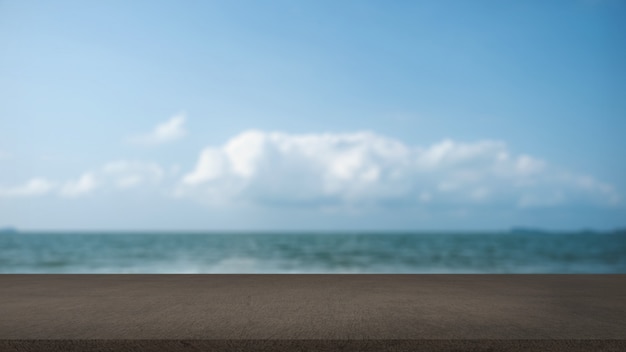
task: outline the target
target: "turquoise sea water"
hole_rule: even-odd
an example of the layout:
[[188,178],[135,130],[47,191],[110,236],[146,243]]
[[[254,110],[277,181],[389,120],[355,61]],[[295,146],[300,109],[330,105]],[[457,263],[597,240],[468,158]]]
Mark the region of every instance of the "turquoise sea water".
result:
[[203,233],[33,233],[0,234],[0,273],[626,273],[626,233],[380,233]]

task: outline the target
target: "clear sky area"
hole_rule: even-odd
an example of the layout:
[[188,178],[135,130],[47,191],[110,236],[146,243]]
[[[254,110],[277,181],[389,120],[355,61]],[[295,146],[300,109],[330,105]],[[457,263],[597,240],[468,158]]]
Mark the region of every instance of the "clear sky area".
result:
[[523,226],[551,229],[612,229],[626,224],[626,0],[442,1],[292,1],[68,1],[0,0],[0,225],[23,229],[130,230],[451,230],[502,229]]

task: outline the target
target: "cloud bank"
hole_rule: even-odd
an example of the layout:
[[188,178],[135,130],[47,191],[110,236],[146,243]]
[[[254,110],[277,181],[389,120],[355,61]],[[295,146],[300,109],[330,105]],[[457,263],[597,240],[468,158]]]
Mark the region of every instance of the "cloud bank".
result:
[[519,208],[579,204],[610,205],[620,202],[619,196],[611,186],[582,175],[576,175],[556,169],[543,160],[524,154],[514,155],[504,142],[487,140],[469,143],[463,143],[447,139],[429,146],[408,145],[397,140],[369,132],[334,134],[293,134],[252,130],[237,135],[221,146],[209,146],[201,152],[195,167],[182,177],[175,194],[181,197],[192,197],[214,205],[235,204],[241,203],[265,206],[316,207],[398,207],[452,205],[505,205]]
[[42,178],[34,178],[21,185],[10,187],[0,187],[0,198],[42,196],[51,194],[72,199],[108,192],[128,192],[135,189],[199,201],[216,207],[249,206],[264,208],[294,208],[343,210],[416,208],[447,211],[477,207],[491,207],[515,209],[567,206],[614,206],[621,203],[621,197],[612,186],[588,176],[566,172],[534,156],[513,153],[503,141],[485,140],[467,143],[446,139],[428,146],[413,145],[370,132],[307,134],[295,134],[250,130],[236,135],[221,146],[208,146],[201,151],[194,167],[180,176],[177,165],[167,170],[155,162],[120,160],[107,163],[64,182],[55,182]]
[[64,198],[78,198],[88,196],[98,191],[127,191],[136,187],[159,186],[166,173],[158,163],[134,161],[119,160],[107,163],[98,169],[85,172],[77,178],[62,182],[56,182],[43,178],[34,178],[22,185],[10,187],[0,187],[0,198],[30,197],[54,194]]
[[156,145],[174,141],[183,137],[187,134],[184,126],[186,119],[185,114],[181,113],[172,117],[168,120],[154,127],[152,131],[148,133],[135,136],[130,139],[131,142],[142,145]]
[[97,182],[93,173],[89,172],[83,174],[78,180],[68,181],[60,190],[60,195],[67,197],[76,197],[87,194],[93,191],[97,187]]
[[56,186],[54,183],[44,178],[37,177],[31,179],[24,184],[19,186],[9,187],[0,187],[0,197],[26,197],[39,196],[47,194],[53,190]]
[[128,161],[122,160],[108,163],[102,167],[102,177],[107,179],[111,183],[118,189],[129,189],[144,185],[158,185],[164,177],[165,172],[159,164],[151,162]]

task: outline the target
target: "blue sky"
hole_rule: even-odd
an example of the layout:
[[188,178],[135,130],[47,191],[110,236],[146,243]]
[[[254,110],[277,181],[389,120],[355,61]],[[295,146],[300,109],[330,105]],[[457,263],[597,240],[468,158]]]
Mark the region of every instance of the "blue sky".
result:
[[493,229],[521,225],[560,229],[611,228],[626,225],[626,165],[624,161],[626,121],[626,3],[615,0],[530,1],[114,1],[0,1],[0,224],[29,229],[275,229],[322,230],[345,229]]

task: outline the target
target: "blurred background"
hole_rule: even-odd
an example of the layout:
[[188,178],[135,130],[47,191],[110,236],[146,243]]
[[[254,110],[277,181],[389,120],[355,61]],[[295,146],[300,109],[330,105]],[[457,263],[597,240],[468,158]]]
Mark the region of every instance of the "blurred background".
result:
[[624,234],[626,226],[626,165],[624,161],[626,117],[626,2],[616,0],[502,1],[261,1],[74,1],[0,0],[0,229],[0,272],[621,272],[626,272]]

